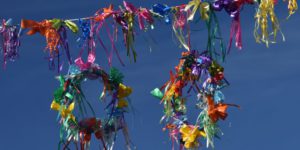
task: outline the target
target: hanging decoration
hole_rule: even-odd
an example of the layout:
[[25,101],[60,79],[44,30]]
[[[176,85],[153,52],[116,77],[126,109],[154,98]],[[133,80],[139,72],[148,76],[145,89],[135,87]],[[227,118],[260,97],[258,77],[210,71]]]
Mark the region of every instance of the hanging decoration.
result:
[[[213,59],[225,58],[226,54],[230,52],[233,39],[235,39],[235,45],[238,49],[242,49],[242,36],[241,19],[240,14],[245,4],[258,5],[255,17],[254,37],[258,43],[265,43],[267,47],[272,43],[276,42],[277,33],[280,32],[284,42],[285,38],[280,29],[280,23],[274,11],[277,1],[271,0],[218,0],[214,1],[196,0],[191,0],[189,3],[176,6],[170,6],[163,4],[154,4],[151,9],[139,7],[139,8],[128,2],[124,1],[122,6],[114,10],[112,3],[108,8],[99,9],[93,16],[75,19],[52,19],[39,22],[31,20],[21,20],[21,29],[29,29],[27,35],[32,35],[38,32],[46,38],[46,49],[49,53],[50,68],[54,68],[54,59],[57,58],[59,71],[63,68],[59,58],[63,53],[58,50],[64,48],[69,65],[72,61],[67,38],[66,30],[69,30],[76,34],[80,31],[82,34],[78,40],[79,44],[82,49],[87,48],[89,50],[96,48],[96,40],[98,40],[100,45],[104,49],[110,66],[112,62],[112,54],[115,52],[120,62],[124,67],[124,64],[115,45],[117,40],[118,28],[121,28],[123,35],[123,39],[128,56],[137,62],[137,52],[134,46],[135,37],[137,32],[134,24],[137,23],[140,30],[145,31],[148,29],[154,29],[155,21],[161,19],[168,24],[172,24],[173,31],[180,44],[184,49],[188,50],[191,45],[190,40],[190,31],[189,23],[195,19],[198,13],[201,19],[206,23],[208,32],[208,37],[206,50],[209,51],[210,55]],[[228,13],[232,19],[228,46],[227,51],[223,40],[216,12],[220,12],[223,8]],[[297,0],[288,0],[288,17],[295,13],[298,8]],[[100,34],[100,31],[103,27],[111,44],[111,51],[107,48],[102,39],[103,33]],[[11,26],[3,22],[1,27],[2,35],[10,29],[18,31],[17,26]],[[109,19],[113,20],[111,29],[104,23]],[[11,47],[19,47],[19,42],[15,42]],[[4,53],[3,49],[3,54],[6,62],[7,57],[13,58]],[[13,39],[20,40],[16,33]],[[271,26],[272,30],[269,30],[269,21],[271,21]],[[113,33],[109,32],[112,29]],[[76,24],[77,20],[79,25]]]
[[2,22],[0,26],[0,35],[1,41],[0,50],[2,51],[3,57],[3,67],[5,68],[8,60],[10,61],[14,61],[18,58],[19,54],[20,40],[19,31],[20,33],[18,26],[14,25],[13,24],[12,19],[7,19],[9,20],[2,20]]
[[45,49],[48,50],[49,54],[49,66],[52,70],[55,67],[54,60],[56,57],[58,62],[57,67],[58,65],[58,71],[62,70],[61,69],[60,58],[61,53],[58,48],[64,48],[69,64],[72,64],[72,61],[71,56],[69,51],[69,47],[67,39],[66,27],[72,31],[72,32],[77,33],[79,29],[78,28],[76,24],[72,22],[67,20],[65,21],[58,19],[53,19],[51,20],[46,20],[39,22],[38,22],[31,20],[22,20],[21,23],[21,28],[24,29],[29,29],[29,30],[26,35],[32,35],[36,33],[39,33],[46,38],[46,42],[47,44]]
[[[173,150],[174,148],[174,143],[179,143],[181,147],[188,149],[194,149],[199,147],[201,139],[206,139],[207,147],[211,146],[214,149],[214,144],[213,140],[221,134],[221,131],[218,126],[219,119],[225,120],[227,116],[227,110],[228,106],[240,107],[237,105],[224,103],[224,96],[221,90],[229,84],[224,75],[224,68],[211,58],[206,52],[200,53],[194,50],[189,52],[183,52],[179,65],[175,67],[175,73],[170,72],[170,80],[160,88],[156,88],[151,93],[152,95],[160,100],[164,107],[164,116],[160,119],[165,125],[164,130],[168,130],[173,143]],[[194,124],[188,121],[186,101],[188,101],[187,97],[193,90],[198,96],[196,107],[201,110],[201,111],[197,120]],[[186,87],[188,93],[184,93]]]
[[[88,150],[90,146],[91,136],[92,134],[103,144],[103,149],[108,150],[113,149],[118,131],[122,131],[126,142],[127,148],[130,149],[132,145],[129,135],[128,128],[125,119],[125,113],[129,112],[129,106],[130,102],[128,97],[132,92],[131,88],[123,84],[123,80],[124,76],[115,68],[111,68],[110,73],[106,73],[101,67],[94,63],[95,58],[93,54],[89,54],[88,62],[85,63],[80,60],[76,61],[73,65],[70,66],[68,74],[64,76],[59,76],[60,86],[54,93],[54,99],[51,105],[52,110],[58,111],[59,121],[61,127],[60,134],[60,144],[59,148],[67,149],[72,141],[78,149],[78,142],[79,146],[82,150]],[[86,79],[93,80],[101,80],[104,86],[100,99],[103,100],[110,96],[111,99],[105,109],[106,114],[104,118],[98,118],[94,110],[94,108],[86,98],[84,94],[84,90],[81,85]]]
[[[175,6],[169,6],[165,4],[155,4],[149,9],[135,6],[131,3],[125,1],[116,9],[112,4],[95,12],[92,16],[72,19],[45,19],[41,21],[28,20],[22,19],[19,25],[13,25],[11,19],[2,21],[0,28],[0,49],[3,56],[3,66],[5,67],[8,60],[13,61],[19,56],[20,38],[23,30],[28,30],[26,35],[33,35],[38,33],[46,39],[45,51],[48,52],[49,69],[57,68],[58,73],[62,73],[64,61],[61,59],[64,54],[67,59],[69,69],[67,74],[58,76],[61,85],[54,93],[54,99],[51,105],[51,109],[58,112],[60,128],[60,138],[59,149],[68,149],[73,142],[75,147],[84,150],[90,149],[91,137],[95,136],[105,150],[113,150],[118,132],[122,131],[125,138],[127,149],[132,149],[132,144],[125,119],[125,113],[129,112],[130,101],[129,96],[132,92],[131,88],[123,84],[123,75],[116,69],[111,67],[114,52],[121,64],[125,65],[115,43],[119,40],[118,33],[122,34],[126,53],[130,60],[137,61],[138,53],[134,46],[137,36],[138,29],[147,32],[151,29],[159,29],[155,23],[161,20],[172,28],[181,48],[185,49],[179,63],[175,68],[175,72],[170,71],[170,79],[160,88],[155,89],[150,93],[161,101],[164,108],[164,114],[160,121],[166,126],[162,129],[168,131],[175,150],[175,143],[179,144],[181,149],[198,149],[205,139],[207,147],[214,147],[214,138],[219,137],[222,133],[218,125],[218,121],[227,119],[227,110],[229,106],[238,107],[238,105],[225,103],[225,99],[222,89],[230,85],[224,75],[224,69],[221,64],[229,53],[234,39],[236,48],[242,49],[242,39],[241,14],[242,8],[249,4],[256,7],[254,36],[257,43],[265,43],[268,48],[271,43],[275,43],[278,32],[282,35],[284,41],[284,36],[280,28],[280,22],[275,13],[276,0],[217,0],[213,1],[201,0],[191,0],[186,4]],[[99,99],[104,101],[107,97],[111,98],[105,108],[106,113],[104,118],[100,118],[94,111],[94,108],[86,98],[81,85],[86,80],[101,80],[104,87]],[[207,30],[207,43],[204,52],[192,50],[190,23],[195,20],[199,20],[205,23]],[[226,49],[217,14],[223,10],[227,11],[232,21],[230,29],[229,42]],[[192,92],[198,95],[196,105],[200,112],[195,123],[188,122],[187,109],[188,95]],[[70,50],[67,36],[68,30],[77,35],[80,51],[74,61]],[[96,50],[99,47],[104,50],[111,71],[107,74],[96,62]],[[297,0],[287,0],[288,18],[298,9]],[[87,54],[87,60],[83,60],[83,54]],[[103,38],[108,39],[109,45],[104,42]]]
[[[256,41],[256,42],[260,43],[261,42],[265,43],[268,48],[270,42],[271,43],[275,43],[276,41],[277,34],[279,31],[282,35],[283,41],[285,41],[285,38],[280,28],[279,22],[276,15],[274,10],[274,6],[277,2],[278,1],[270,0],[261,0],[255,16],[256,21],[255,24],[254,34]],[[272,26],[272,31],[273,32],[269,31],[268,24],[268,20],[270,19]]]

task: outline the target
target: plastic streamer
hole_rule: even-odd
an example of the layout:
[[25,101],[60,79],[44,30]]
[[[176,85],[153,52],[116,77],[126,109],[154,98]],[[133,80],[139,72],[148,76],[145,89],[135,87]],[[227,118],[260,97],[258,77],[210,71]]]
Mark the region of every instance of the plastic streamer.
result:
[[15,61],[18,58],[19,54],[20,41],[19,34],[19,27],[12,24],[12,19],[8,19],[10,20],[2,20],[2,23],[0,27],[1,46],[0,47],[2,51],[3,57],[3,66],[5,69],[7,62],[7,60],[11,61]]
[[254,4],[254,1],[252,0],[218,0],[214,2],[212,6],[215,11],[220,11],[223,9],[225,9],[232,19],[232,21],[230,33],[230,40],[228,48],[228,53],[230,49],[231,48],[233,36],[235,35],[235,39],[236,43],[235,46],[240,49],[242,49],[242,37],[241,33],[240,16],[240,11],[244,4]]
[[[254,36],[256,40],[256,42],[260,43],[261,42],[265,43],[268,48],[270,42],[271,43],[275,43],[276,41],[277,33],[280,32],[284,42],[285,40],[285,38],[280,28],[279,22],[276,15],[274,11],[274,6],[276,3],[276,1],[272,0],[261,0],[255,16],[256,21],[255,23]],[[268,20],[270,19],[272,26],[272,31],[270,32],[268,28]]]
[[72,32],[77,33],[79,29],[78,28],[76,24],[68,20],[64,21],[64,20],[57,19],[53,19],[51,20],[46,20],[39,22],[38,22],[31,20],[22,20],[21,23],[21,28],[24,29],[30,29],[27,33],[28,35],[32,35],[38,32],[39,33],[46,38],[46,42],[47,44],[46,49],[47,51],[48,49],[50,58],[49,59],[50,64],[50,68],[53,68],[55,66],[53,61],[57,56],[58,60],[58,71],[62,70],[60,63],[59,57],[60,55],[59,48],[61,47],[65,49],[69,64],[73,63],[72,62],[67,39],[66,27],[72,31]]
[[288,0],[288,4],[289,16],[290,16],[296,12],[297,9],[298,11],[298,7],[297,0]]
[[[208,33],[207,48],[208,54],[212,59],[216,59],[216,60],[220,58],[224,61],[226,56],[226,50],[221,33],[219,24],[218,19],[215,13],[212,9],[209,9],[208,14],[208,20],[205,21],[206,23]],[[217,46],[215,45],[219,45],[219,47]]]
[[[98,10],[95,14],[96,17],[94,19],[90,19],[91,25],[91,31],[89,41],[90,44],[93,43],[92,45],[95,46],[95,39],[97,39],[104,50],[108,59],[108,62],[111,67],[112,59],[112,52],[113,52],[112,50],[110,54],[108,50],[108,49],[104,44],[100,35],[100,31],[102,28],[104,24],[106,19],[113,15],[113,5],[111,5],[107,8],[103,8],[103,10]],[[113,46],[114,50],[115,50],[119,60],[120,60],[121,64],[124,65],[120,57],[118,52],[115,48],[114,43],[114,41],[110,35],[109,31],[107,31],[110,41]],[[92,49],[91,47],[89,50]]]
[[[221,66],[208,55],[207,51],[200,53],[194,50],[192,51],[182,53],[179,65],[175,67],[175,75],[171,70],[170,75],[170,80],[160,88],[155,89],[150,93],[155,97],[160,99],[164,107],[164,116],[160,119],[165,125],[164,130],[168,130],[173,143],[173,150],[174,148],[174,142],[179,143],[181,148],[192,149],[199,148],[201,139],[206,139],[207,143],[207,147],[214,147],[214,138],[219,136],[222,133],[217,124],[220,119],[224,120],[227,116],[227,111],[228,106],[240,107],[236,105],[224,103],[224,96],[221,90],[225,87],[229,85],[228,81],[224,78],[224,68]],[[187,94],[193,91],[198,95],[197,106],[201,111],[195,124],[188,122],[186,102],[188,101],[187,96],[183,92],[186,87],[188,87]]]
[[[49,52],[50,69],[54,67],[54,59],[58,58],[58,67],[61,71],[61,66],[59,56],[63,54],[59,50],[61,47],[65,49],[69,64],[73,63],[69,49],[66,31],[70,30],[74,33],[83,32],[78,41],[81,48],[90,50],[96,48],[96,41],[98,40],[101,46],[105,51],[110,67],[112,63],[112,54],[116,53],[120,62],[124,67],[124,64],[115,45],[117,38],[118,28],[120,27],[123,34],[123,38],[128,56],[136,62],[137,58],[137,53],[134,46],[135,36],[137,32],[135,28],[135,23],[137,23],[140,30],[145,31],[148,29],[154,29],[155,21],[163,19],[165,23],[170,24],[181,46],[187,50],[190,50],[190,31],[189,22],[195,19],[199,11],[200,18],[206,23],[208,34],[208,38],[206,50],[209,52],[210,57],[216,59],[220,56],[224,61],[226,54],[230,52],[233,39],[235,39],[235,46],[240,49],[242,48],[242,31],[240,21],[241,20],[240,13],[244,5],[257,3],[258,7],[255,17],[254,37],[258,43],[265,43],[268,48],[269,43],[275,43],[278,31],[281,33],[284,41],[285,39],[280,29],[280,25],[275,13],[274,8],[276,1],[272,0],[262,0],[258,1],[248,0],[218,0],[214,1],[196,0],[190,0],[189,3],[176,6],[170,6],[163,4],[155,4],[149,9],[135,6],[129,2],[123,1],[123,6],[119,6],[119,9],[115,9],[111,3],[108,8],[99,9],[93,16],[75,19],[55,19],[38,22],[31,20],[21,20],[21,29],[27,28],[31,30],[26,34],[31,35],[38,32],[45,37],[47,43],[46,48]],[[223,9],[228,13],[232,19],[228,46],[226,51],[221,33],[216,13]],[[298,8],[297,0],[288,0],[288,11],[290,17]],[[99,31],[104,27],[111,45],[111,50],[110,52],[102,40],[102,33]],[[111,28],[104,23],[111,18],[113,21]],[[269,31],[269,21],[271,21],[272,29]],[[79,28],[75,22],[74,21],[79,21]],[[114,33],[109,33],[112,28]]]
[[187,43],[186,37],[191,38],[189,34],[186,36],[184,34],[184,29],[187,29],[188,34],[190,31],[187,25],[187,17],[189,13],[190,12],[184,13],[186,12],[185,9],[186,6],[184,5],[182,5],[174,8],[173,7],[174,13],[173,30],[175,34],[175,35],[180,43],[183,47],[184,48],[189,51],[190,49],[190,45],[189,40]]
[[[127,147],[129,150],[132,144],[130,140],[127,126],[124,114],[129,111],[128,106],[129,106],[128,97],[132,92],[131,88],[123,84],[123,80],[124,76],[115,68],[111,68],[110,73],[107,73],[96,64],[94,62],[95,58],[93,54],[89,54],[88,62],[85,63],[79,60],[76,61],[75,64],[70,66],[68,74],[64,76],[59,76],[60,86],[54,93],[54,99],[51,105],[52,110],[58,111],[59,121],[61,128],[59,149],[69,149],[70,144],[72,141],[77,149],[79,147],[83,150],[88,150],[90,147],[91,136],[94,135],[99,141],[103,145],[103,149],[108,150],[113,149],[118,131],[122,131],[124,135]],[[109,96],[112,97],[105,109],[106,113],[105,117],[101,119],[97,117],[92,106],[86,98],[84,94],[84,91],[80,85],[87,79],[92,80],[101,80],[104,85],[103,91],[100,97],[102,100]]]

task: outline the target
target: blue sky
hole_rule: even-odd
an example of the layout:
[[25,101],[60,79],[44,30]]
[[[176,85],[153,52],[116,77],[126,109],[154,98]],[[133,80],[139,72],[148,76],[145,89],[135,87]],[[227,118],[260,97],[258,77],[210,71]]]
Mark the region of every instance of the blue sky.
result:
[[[278,37],[278,43],[267,48],[262,44],[257,44],[253,38],[254,18],[255,7],[246,5],[241,16],[244,49],[240,51],[233,49],[224,65],[225,69],[225,75],[232,85],[224,91],[227,103],[235,103],[241,106],[241,110],[230,108],[228,119],[220,124],[224,134],[221,140],[216,140],[216,149],[229,150],[260,150],[271,149],[275,150],[290,149],[297,149],[299,140],[298,136],[300,123],[297,110],[299,104],[300,62],[299,40],[300,36],[299,26],[300,16],[298,12],[287,21],[285,20],[287,3],[280,2],[280,6],[276,11],[282,23],[281,27],[286,37],[286,42],[282,42]],[[47,150],[57,149],[59,137],[59,127],[56,121],[57,113],[49,109],[54,89],[60,84],[54,77],[58,73],[48,70],[43,51],[45,44],[44,38],[39,35],[33,36],[23,36],[21,40],[20,57],[15,63],[9,63],[6,70],[0,69],[0,93],[1,97],[0,114],[1,119],[0,124],[1,133],[0,142],[1,149],[18,150],[16,149]],[[130,63],[126,57],[125,49],[120,40],[117,45],[123,59],[126,63],[126,67],[122,67],[115,57],[113,64],[125,74],[125,83],[133,87],[134,91],[131,97],[136,114],[128,114],[127,119],[132,140],[139,150],[160,150],[171,149],[171,142],[159,123],[160,118],[163,114],[162,107],[157,100],[148,93],[154,88],[162,85],[169,77],[169,71],[177,64],[182,50],[174,40],[170,26],[158,22],[155,29],[149,33],[138,32],[136,46],[138,54],[138,63]],[[74,18],[90,16],[98,9],[106,6],[110,3],[121,4],[120,0],[105,1],[97,0],[10,0],[1,3],[0,18],[12,18],[17,22],[23,19],[41,20],[47,18]],[[202,23],[193,25],[196,31],[192,33],[193,48],[201,50],[206,47],[206,30]],[[103,108],[97,99],[101,88],[101,83],[87,82],[85,86],[86,94],[95,107]],[[218,14],[222,28],[223,37],[228,41],[229,33],[230,19],[227,13],[223,12]],[[147,1],[132,0],[133,4],[149,7],[156,2],[173,5],[188,2],[162,1],[157,0]],[[189,102],[189,110],[191,122],[198,115],[198,111],[192,106],[197,98],[191,98]],[[75,59],[79,50],[75,42],[74,36],[70,34],[71,51]],[[96,61],[103,66],[107,65],[102,52],[98,47],[97,51],[98,57]],[[152,52],[149,51],[149,47],[144,38],[148,38],[150,33],[157,43],[152,44]],[[119,135],[116,149],[125,149],[123,137]],[[97,142],[93,141],[94,148],[98,146]]]

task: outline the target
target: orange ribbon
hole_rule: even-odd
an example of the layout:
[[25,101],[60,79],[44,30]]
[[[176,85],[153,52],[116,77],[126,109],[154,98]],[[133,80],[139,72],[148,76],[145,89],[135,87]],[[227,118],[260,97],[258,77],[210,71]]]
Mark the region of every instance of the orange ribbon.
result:
[[220,119],[225,120],[228,115],[226,111],[229,105],[230,106],[234,106],[239,108],[239,106],[238,105],[230,104],[225,104],[221,103],[215,104],[214,101],[211,96],[207,96],[208,110],[208,114],[210,118],[214,123],[218,121]]
[[31,20],[22,20],[21,23],[21,28],[24,29],[28,28],[30,29],[27,33],[27,35],[32,35],[38,32],[39,33],[43,36],[45,36],[47,44],[46,49],[49,49],[51,55],[54,52],[52,51],[58,52],[58,50],[57,48],[60,40],[60,36],[58,32],[52,27],[52,23],[50,21],[46,20],[42,21],[43,22],[38,22]]

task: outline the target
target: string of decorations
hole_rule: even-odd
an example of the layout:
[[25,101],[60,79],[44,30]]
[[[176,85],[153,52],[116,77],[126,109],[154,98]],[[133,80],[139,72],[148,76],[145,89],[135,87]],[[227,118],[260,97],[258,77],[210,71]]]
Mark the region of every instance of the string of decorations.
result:
[[[226,111],[229,106],[238,107],[238,105],[224,103],[225,97],[221,90],[229,85],[224,75],[224,68],[220,65],[231,49],[233,41],[238,49],[242,49],[242,30],[240,13],[245,5],[251,5],[256,7],[254,31],[254,37],[257,43],[264,43],[268,47],[270,43],[275,43],[279,31],[284,41],[284,36],[280,28],[280,23],[274,11],[278,0],[192,0],[185,4],[174,6],[170,6],[163,4],[155,4],[149,9],[135,6],[129,2],[123,1],[123,5],[114,10],[113,4],[106,8],[100,9],[91,16],[77,19],[47,19],[40,21],[22,19],[19,25],[12,24],[12,19],[3,19],[0,27],[1,47],[4,69],[8,61],[15,61],[19,55],[21,37],[27,29],[27,35],[33,35],[38,33],[44,37],[46,41],[45,52],[46,50],[50,69],[57,69],[60,74],[63,69],[62,55],[66,56],[69,67],[68,74],[59,76],[60,86],[54,93],[54,99],[51,105],[51,109],[58,111],[59,121],[61,127],[59,148],[68,149],[72,141],[78,150],[78,144],[82,150],[89,149],[92,133],[102,144],[104,149],[113,150],[118,131],[122,129],[128,150],[132,148],[124,113],[129,112],[130,100],[128,96],[133,92],[131,88],[123,84],[123,75],[116,69],[112,67],[107,74],[96,62],[96,48],[99,44],[105,52],[109,66],[111,67],[114,53],[121,64],[125,65],[115,44],[117,42],[119,33],[122,34],[127,56],[136,63],[138,54],[134,46],[138,27],[142,32],[157,28],[154,23],[158,20],[162,20],[171,26],[181,48],[186,50],[181,56],[179,64],[175,68],[175,73],[170,72],[170,79],[160,88],[154,89],[151,94],[160,99],[164,107],[164,115],[160,122],[165,124],[163,130],[168,130],[174,149],[175,143],[179,143],[181,149],[196,149],[200,147],[201,139],[206,139],[206,146],[214,147],[214,138],[219,137],[222,133],[217,123],[220,119],[224,120],[228,115]],[[94,108],[85,97],[81,85],[86,79],[93,80],[101,80],[104,86],[100,99],[104,99],[108,95],[111,99],[105,109],[107,113],[105,118],[98,118],[94,112]],[[190,23],[198,17],[205,22],[208,36],[205,50],[199,51],[192,49]],[[197,108],[201,111],[195,123],[188,121],[186,104],[188,100],[184,91],[187,86],[187,94],[193,91],[197,94]],[[227,47],[223,40],[217,14],[223,10],[230,15],[231,21],[229,40]],[[68,41],[67,30],[80,35],[77,41],[81,49],[77,58],[73,60]],[[297,0],[287,0],[288,18],[298,9]],[[110,49],[103,43],[103,35],[99,32],[106,32],[110,43]],[[87,51],[88,57],[86,61],[81,57]]]

